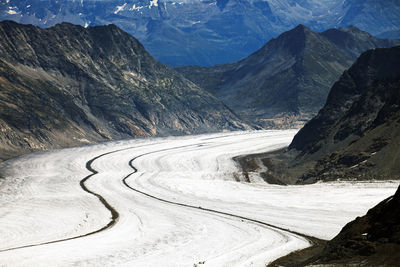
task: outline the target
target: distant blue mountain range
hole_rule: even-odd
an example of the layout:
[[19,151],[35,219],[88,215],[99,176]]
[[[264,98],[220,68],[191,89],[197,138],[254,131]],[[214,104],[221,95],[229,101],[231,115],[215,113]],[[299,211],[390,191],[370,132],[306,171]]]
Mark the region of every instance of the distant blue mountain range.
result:
[[281,33],[301,23],[316,31],[352,25],[376,35],[391,33],[400,29],[400,0],[275,0],[130,0],[2,0],[0,4],[0,20],[10,20],[46,27],[65,21],[86,26],[114,23],[140,40],[155,58],[171,66],[196,65],[204,66],[232,62],[247,56]]

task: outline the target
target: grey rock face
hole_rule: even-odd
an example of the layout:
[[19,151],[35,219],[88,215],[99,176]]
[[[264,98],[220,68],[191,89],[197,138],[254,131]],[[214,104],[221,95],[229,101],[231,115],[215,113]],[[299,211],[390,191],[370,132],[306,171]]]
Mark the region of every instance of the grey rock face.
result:
[[209,93],[203,90],[173,70],[160,63],[150,56],[137,40],[114,25],[85,28],[65,23],[46,29],[6,21],[0,23],[0,121],[1,157],[4,158],[32,150],[132,137],[157,136],[240,129],[247,127],[223,104]]
[[339,178],[376,179],[399,178],[399,148],[400,90],[400,46],[388,49],[379,49],[371,50],[363,54],[350,69],[343,74],[338,82],[332,87],[325,105],[318,115],[303,127],[296,136],[289,147],[290,150],[299,152],[296,161],[304,162],[315,161],[316,165],[313,169],[303,174],[302,180],[334,179]]
[[249,169],[248,162],[262,162],[266,171],[260,174],[267,180],[286,184],[303,183],[313,183],[319,181],[344,180],[357,180],[400,179],[400,64],[400,45],[390,48],[373,49],[363,53],[332,87],[325,105],[314,118],[307,123],[295,136],[288,148],[269,153],[248,156],[240,159],[241,166],[244,172]]

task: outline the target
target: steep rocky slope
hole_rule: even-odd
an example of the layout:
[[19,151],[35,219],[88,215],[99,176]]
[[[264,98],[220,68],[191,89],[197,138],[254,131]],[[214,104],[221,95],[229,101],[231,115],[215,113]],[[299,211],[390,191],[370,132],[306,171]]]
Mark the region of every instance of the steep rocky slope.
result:
[[67,146],[98,141],[133,137],[193,133],[239,129],[246,127],[231,111],[212,95],[198,87],[178,73],[153,59],[136,39],[113,25],[86,28],[65,23],[46,29],[5,21],[0,23],[0,138],[1,142],[0,158],[7,158],[27,151],[53,147]]
[[277,38],[270,41],[263,47],[245,59],[234,63],[209,67],[184,67],[177,70],[195,83],[213,93],[239,115],[243,118],[264,127],[287,127],[300,126],[313,117],[325,103],[329,90],[333,84],[361,53],[369,49],[379,47],[391,47],[400,41],[379,39],[352,26],[347,28],[331,29],[319,34],[300,24],[292,30],[284,33]]
[[338,82],[332,87],[325,105],[316,116],[303,127],[294,138],[287,151],[268,156],[264,160],[270,167],[268,173],[276,179],[290,183],[296,182],[308,183],[320,180],[347,179],[400,179],[400,64],[400,45],[392,48],[370,50],[362,54],[351,68],[342,75]]
[[295,252],[272,263],[270,266],[372,266],[398,266],[400,258],[400,219],[400,186],[395,195],[386,199],[368,211],[366,215],[357,218],[346,225],[336,237],[324,244]]
[[159,60],[172,66],[195,65],[206,66],[236,61],[245,57],[261,47],[269,40],[301,23],[314,30],[321,31],[331,28],[344,27],[354,25],[375,35],[384,32],[400,29],[400,6],[398,0],[331,0],[327,1],[313,0],[81,0],[77,1],[69,0],[5,0],[0,2],[0,20],[8,19],[23,23],[30,23],[43,27],[48,27],[64,21],[82,25],[100,25],[114,23],[137,38],[144,44],[147,50]]
[[395,195],[383,201],[376,206],[369,210],[365,216],[359,217],[347,224],[337,236],[327,243],[323,251],[310,261],[314,264],[357,264],[357,266],[394,266],[398,265],[400,258],[400,224],[400,186]]

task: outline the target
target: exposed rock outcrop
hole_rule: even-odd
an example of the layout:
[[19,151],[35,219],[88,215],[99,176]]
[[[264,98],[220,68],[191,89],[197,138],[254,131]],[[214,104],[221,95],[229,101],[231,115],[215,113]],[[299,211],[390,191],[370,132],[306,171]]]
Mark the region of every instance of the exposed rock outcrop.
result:
[[43,29],[30,25],[23,25],[4,20],[0,25],[0,158],[3,159],[33,150],[69,146],[124,138],[196,133],[227,130],[246,129],[246,125],[220,101],[179,74],[151,57],[137,40],[114,25],[85,28],[67,23],[63,23],[47,29]]
[[281,153],[261,155],[261,162],[267,162],[268,175],[285,183],[312,183],[320,180],[324,181],[341,179],[354,180],[387,179],[400,179],[400,52],[400,46],[390,48],[369,50],[361,55],[348,71],[344,72],[339,81],[335,83],[330,92],[325,106],[319,111],[318,115],[311,120],[297,133],[289,147]]

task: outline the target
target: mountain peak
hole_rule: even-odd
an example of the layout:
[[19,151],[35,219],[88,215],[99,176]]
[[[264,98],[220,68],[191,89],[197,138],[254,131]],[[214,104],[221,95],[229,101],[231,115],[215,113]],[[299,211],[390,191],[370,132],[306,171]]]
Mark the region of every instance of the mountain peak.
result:
[[377,38],[366,32],[352,25],[345,28],[331,29],[325,31],[321,33],[327,39],[341,49],[346,51],[352,59],[356,59],[362,52],[375,47],[389,47],[400,44],[400,42],[395,40],[390,40],[392,41]]
[[286,36],[291,38],[296,37],[296,36],[305,38],[311,34],[318,34],[312,30],[304,25],[303,24],[299,24],[299,25],[292,29],[281,34],[280,36]]
[[[47,28],[47,30],[52,31],[54,30],[69,31],[77,30],[80,31],[84,30],[84,27],[80,25],[73,24],[68,22],[62,22],[52,26],[54,27]],[[15,26],[17,27],[21,27],[21,24],[17,25]]]
[[372,35],[365,31],[364,31],[357,27],[356,26],[350,25],[350,26],[343,28],[339,28],[340,31],[350,33],[359,35],[363,35],[367,37],[373,36]]
[[302,24],[300,24],[296,26],[293,30],[297,31],[301,30],[302,31],[313,31],[304,25]]
[[294,28],[285,32],[284,32],[277,37],[272,39],[268,42],[260,49],[251,55],[258,55],[267,51],[283,48],[290,52],[291,54],[296,55],[302,52],[306,46],[307,40],[313,40],[310,42],[314,42],[320,38],[319,33],[315,32],[301,23]]
[[[120,29],[117,25],[113,24],[109,24],[102,27],[105,27],[107,29],[114,31],[120,31],[118,32],[124,31]],[[99,26],[97,27],[101,27],[102,26]]]
[[307,27],[301,24],[300,24],[293,29],[283,33],[275,39],[277,43],[277,46],[284,47],[294,55],[297,55],[303,51],[307,46],[307,44],[316,43],[321,41],[321,36]]
[[299,37],[304,37],[304,38],[310,34],[317,34],[309,28],[302,24],[300,24],[296,26],[296,27],[281,34],[278,38],[281,36],[286,36],[291,38],[296,37],[296,34]]
[[342,28],[339,29],[350,31],[356,32],[359,31],[363,31],[357,27],[353,25],[349,25],[349,26]]

